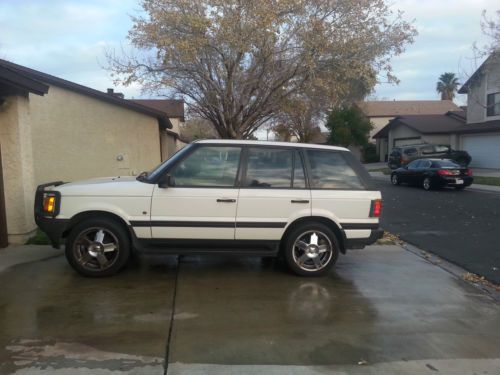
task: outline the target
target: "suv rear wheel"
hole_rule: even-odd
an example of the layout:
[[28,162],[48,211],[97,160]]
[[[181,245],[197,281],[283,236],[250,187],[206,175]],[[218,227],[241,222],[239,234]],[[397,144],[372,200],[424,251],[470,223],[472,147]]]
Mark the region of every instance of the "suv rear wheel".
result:
[[339,248],[338,241],[335,234],[326,226],[320,223],[307,223],[300,225],[289,233],[285,239],[284,249],[286,262],[292,271],[301,276],[320,276],[324,274],[336,263],[339,253]]
[[116,273],[124,267],[130,256],[130,242],[126,231],[121,224],[115,221],[103,218],[95,218],[86,220],[76,225],[71,231],[66,241],[65,252],[66,257],[71,266],[79,273],[84,276],[91,277],[99,277],[110,276]]

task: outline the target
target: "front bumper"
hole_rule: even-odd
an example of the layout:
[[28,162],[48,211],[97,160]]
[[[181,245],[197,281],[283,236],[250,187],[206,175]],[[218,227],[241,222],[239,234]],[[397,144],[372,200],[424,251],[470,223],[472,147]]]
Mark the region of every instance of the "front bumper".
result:
[[59,249],[60,247],[60,240],[63,234],[68,227],[69,221],[68,219],[58,219],[50,217],[39,216],[35,216],[35,221],[38,227],[47,235],[50,240],[53,247]]
[[[37,225],[49,238],[53,247],[55,248],[59,248],[60,239],[67,228],[69,219],[55,219],[59,212],[61,200],[61,196],[58,191],[46,190],[48,187],[52,186],[56,187],[64,183],[61,181],[57,181],[44,184],[38,186],[35,194],[34,215],[35,221]],[[43,195],[50,192],[56,196],[55,210],[52,214],[48,214],[43,211]]]
[[373,229],[372,228],[370,237],[366,238],[361,238],[347,239],[344,232],[344,245],[345,249],[361,249],[376,242],[379,239],[383,237],[384,231],[383,229]]

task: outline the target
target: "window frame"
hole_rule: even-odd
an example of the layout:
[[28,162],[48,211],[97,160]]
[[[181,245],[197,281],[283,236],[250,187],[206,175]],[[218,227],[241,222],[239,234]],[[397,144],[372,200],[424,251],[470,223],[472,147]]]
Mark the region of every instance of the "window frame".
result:
[[[499,98],[500,98],[500,91],[496,92],[491,92],[486,94],[486,117],[495,117],[500,116],[500,112],[496,113],[494,113],[495,108],[497,104],[500,105],[500,99],[496,103],[493,99],[493,103],[491,105],[489,102],[489,96],[493,96],[494,99],[498,94]],[[491,109],[491,114],[490,112]]]
[[[257,144],[253,145],[242,143],[226,144],[228,143],[197,143],[195,142],[188,145],[189,149],[187,152],[178,155],[178,159],[173,163],[165,163],[164,170],[160,172],[154,180],[150,180],[149,183],[157,184],[161,179],[180,163],[190,156],[194,151],[200,147],[237,147],[241,149],[237,175],[234,186],[223,186],[219,187],[211,186],[204,186],[176,187],[178,188],[211,189],[242,189],[270,189],[293,190],[317,190],[348,191],[352,190],[359,191],[378,191],[370,175],[358,160],[349,151],[327,149],[310,147],[297,147],[292,145],[267,145]],[[299,152],[302,161],[305,175],[306,184],[306,188],[276,188],[254,187],[246,187],[242,186],[243,177],[246,176],[246,172],[248,153],[249,147],[256,148],[281,148]],[[361,183],[362,187],[358,188],[315,188],[310,185],[312,171],[307,152],[308,150],[335,153],[339,153],[344,159],[349,167],[355,172]]]
[[169,188],[185,188],[208,189],[235,189],[239,188],[240,184],[240,178],[243,153],[244,149],[242,145],[234,144],[199,144],[193,143],[193,147],[189,151],[173,164],[168,166],[162,174],[162,176],[169,173],[181,163],[193,154],[197,150],[201,148],[213,147],[239,148],[240,150],[238,165],[235,180],[232,186],[205,186],[187,185],[181,186],[169,185]]

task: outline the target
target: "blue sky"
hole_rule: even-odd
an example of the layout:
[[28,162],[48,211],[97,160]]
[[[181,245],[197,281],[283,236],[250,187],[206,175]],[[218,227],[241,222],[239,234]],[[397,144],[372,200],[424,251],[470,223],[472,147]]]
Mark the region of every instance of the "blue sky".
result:
[[[107,65],[104,53],[105,48],[119,48],[127,45],[126,35],[132,24],[130,16],[138,13],[140,8],[137,0],[0,0],[0,57],[51,74],[100,90],[113,86],[113,82],[108,72],[102,68]],[[379,99],[399,100],[422,99],[439,99],[435,89],[435,82],[440,74],[447,71],[455,72],[463,81],[476,65],[472,58],[472,42],[485,43],[486,39],[482,36],[480,26],[481,13],[484,8],[493,17],[496,10],[500,8],[498,0],[398,0],[393,2],[393,8],[404,11],[406,20],[414,20],[419,33],[414,44],[408,47],[405,53],[393,60],[394,72],[401,81],[399,85],[378,84],[373,97]],[[140,86],[118,87],[128,97],[141,97]],[[464,98],[458,96],[457,101],[463,104]]]

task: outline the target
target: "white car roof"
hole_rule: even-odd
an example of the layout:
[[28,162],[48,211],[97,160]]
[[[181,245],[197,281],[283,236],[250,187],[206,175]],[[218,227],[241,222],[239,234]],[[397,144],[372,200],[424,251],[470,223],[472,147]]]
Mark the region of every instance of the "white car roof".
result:
[[337,146],[323,145],[304,143],[281,142],[269,141],[247,140],[237,140],[215,139],[208,140],[197,140],[192,143],[209,144],[227,144],[250,145],[278,146],[298,147],[309,148],[322,149],[344,151],[350,151],[346,148]]

